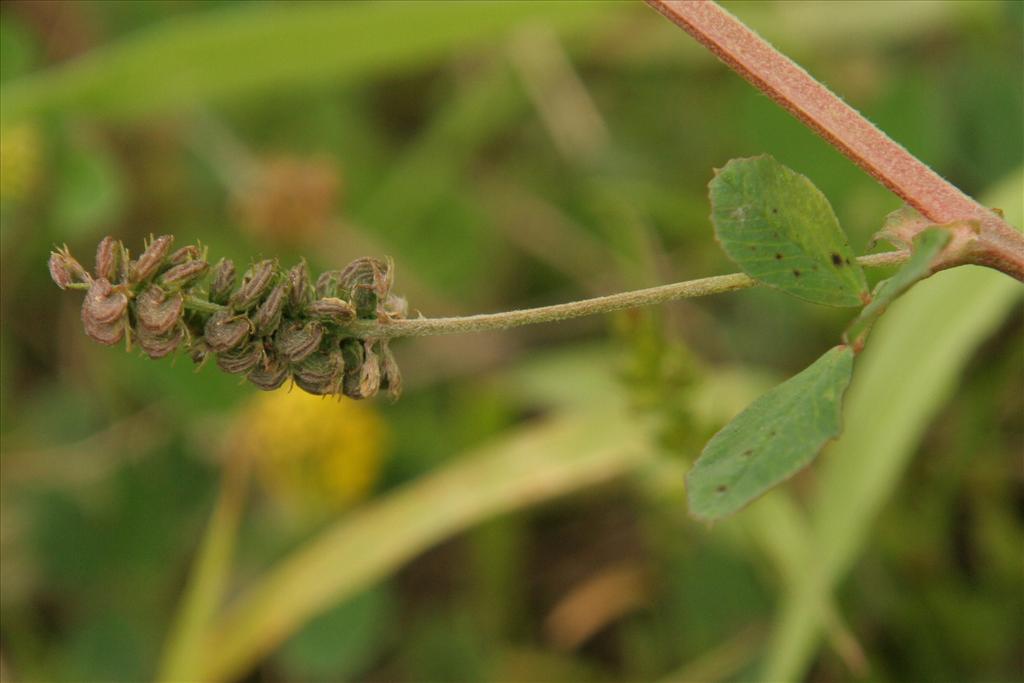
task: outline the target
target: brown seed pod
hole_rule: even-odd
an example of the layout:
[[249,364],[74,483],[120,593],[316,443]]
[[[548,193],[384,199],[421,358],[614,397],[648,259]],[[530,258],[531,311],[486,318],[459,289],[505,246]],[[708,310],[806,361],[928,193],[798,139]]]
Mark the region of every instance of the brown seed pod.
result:
[[87,314],[93,320],[99,323],[108,323],[122,319],[127,309],[128,299],[125,293],[119,289],[115,289],[107,279],[103,278],[93,280],[83,302],[83,314]]
[[270,293],[252,317],[256,336],[271,336],[276,330],[280,323],[287,293],[289,286],[284,283],[279,283]]
[[282,358],[292,363],[300,363],[318,348],[323,338],[324,331],[322,325],[314,320],[304,323],[300,321],[294,321],[283,324],[279,327],[274,337],[274,348]]
[[315,292],[317,297],[337,297],[341,288],[342,271],[338,270],[330,270],[321,273],[316,282]]
[[140,349],[152,359],[157,359],[165,357],[177,349],[184,337],[181,325],[173,327],[170,331],[163,334],[155,334],[140,326],[136,331],[134,338]]
[[226,304],[234,287],[235,281],[235,266],[232,260],[221,258],[213,269],[209,290],[209,298],[211,302],[223,305]]
[[300,388],[315,394],[343,394],[356,398],[369,398],[385,388],[394,398],[401,392],[401,375],[385,339],[343,338],[346,323],[358,317],[396,319],[407,315],[405,300],[389,293],[394,268],[390,260],[359,258],[342,271],[327,271],[312,284],[305,260],[282,274],[274,260],[262,260],[251,265],[236,288],[234,263],[222,258],[213,269],[208,292],[197,282],[211,270],[200,247],[188,245],[171,252],[173,237],[166,235],[150,240],[139,259],[132,261],[122,243],[108,236],[98,244],[95,280],[64,248],[52,252],[49,262],[50,275],[61,288],[85,284],[88,290],[81,308],[86,335],[103,344],[114,344],[131,334],[138,347],[152,358],[162,358],[184,344],[193,361],[202,365],[212,353],[222,371],[244,375],[262,389],[278,388],[290,376]]
[[372,342],[366,342],[356,339],[347,339],[342,342],[341,347],[345,369],[342,387],[345,395],[354,399],[362,399],[372,397],[378,392],[381,380],[379,359],[377,355],[372,349]]
[[163,273],[159,278],[160,283],[169,287],[173,287],[182,288],[205,275],[209,267],[207,262],[200,260],[191,260],[172,267]]
[[311,355],[301,363],[292,367],[292,377],[295,384],[307,392],[318,395],[337,394],[344,369],[344,363],[340,351],[336,350],[329,353],[319,351]]
[[107,279],[101,278],[93,281],[83,301],[81,316],[86,334],[96,341],[106,345],[116,344],[122,339],[124,331],[124,321],[128,306],[128,297],[121,291],[115,290]]
[[66,247],[51,253],[48,265],[52,280],[62,289],[66,289],[71,284],[91,282],[91,278],[78,261],[69,254]]
[[151,242],[137,260],[132,263],[129,269],[129,281],[134,284],[146,280],[155,275],[163,264],[173,244],[174,239],[173,235],[162,235]]
[[251,331],[251,323],[244,317],[238,315],[227,309],[223,309],[212,314],[206,323],[204,330],[204,338],[209,350],[219,353],[227,351],[240,345],[247,337]]
[[247,310],[259,301],[272,283],[277,269],[276,264],[273,260],[263,260],[252,265],[244,274],[240,286],[232,295],[229,301],[230,305],[237,311]]
[[352,261],[341,273],[340,291],[355,305],[358,317],[362,319],[376,319],[378,302],[386,299],[389,292],[393,275],[393,265],[390,259],[386,261],[369,257],[363,257]]
[[359,386],[360,398],[367,398],[375,396],[379,391],[381,379],[381,375],[380,358],[373,350],[372,342],[364,342],[364,362],[360,369]]
[[289,286],[288,293],[288,313],[294,317],[300,316],[311,301],[313,296],[306,261],[302,260],[290,269],[287,276]]
[[200,258],[200,249],[195,245],[186,245],[171,253],[167,260],[170,265],[174,266],[182,264],[192,260],[196,260]]
[[402,390],[402,379],[399,367],[388,344],[387,340],[381,341],[381,352],[380,371],[381,375],[380,386],[380,390],[387,390],[392,401],[396,401],[401,396]]
[[250,343],[230,351],[217,353],[217,365],[223,370],[231,374],[240,374],[247,373],[258,365],[265,354],[261,343]]
[[323,297],[313,302],[306,308],[309,315],[325,320],[336,323],[342,323],[347,322],[355,318],[356,311],[354,307],[346,301],[333,297]]
[[119,262],[123,252],[124,248],[121,243],[110,236],[105,236],[98,245],[96,254],[95,271],[97,278],[105,278],[112,282],[116,282],[119,271]]
[[151,335],[163,335],[170,331],[181,318],[184,310],[182,294],[178,293],[169,294],[153,283],[134,301],[138,327]]
[[252,369],[247,376],[249,381],[261,389],[269,391],[280,387],[289,376],[288,366],[284,363],[274,356],[267,354],[264,358],[264,362]]

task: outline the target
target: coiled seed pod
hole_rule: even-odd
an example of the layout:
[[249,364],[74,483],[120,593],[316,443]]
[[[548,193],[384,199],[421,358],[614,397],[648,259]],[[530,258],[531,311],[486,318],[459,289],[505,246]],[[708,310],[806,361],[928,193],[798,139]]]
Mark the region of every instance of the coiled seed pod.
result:
[[129,268],[129,275],[128,279],[131,284],[137,284],[154,276],[164,262],[174,242],[174,237],[170,235],[161,235],[150,242],[138,260],[132,263]]
[[[114,344],[127,337],[150,358],[161,358],[184,346],[194,363],[203,364],[212,353],[220,370],[245,376],[257,387],[268,390],[279,387],[290,378],[305,391],[321,395],[344,394],[354,398],[369,398],[384,388],[395,398],[401,390],[401,377],[386,340],[351,337],[353,319],[404,318],[406,307],[403,299],[390,293],[393,266],[389,260],[359,258],[343,270],[329,271],[320,276],[313,287],[305,260],[284,272],[269,258],[252,264],[236,287],[234,263],[223,258],[211,269],[202,250],[191,244],[172,251],[173,237],[166,235],[150,240],[139,259],[132,261],[122,243],[108,236],[97,247],[95,279],[63,248],[52,251],[48,265],[53,280],[60,288],[87,288],[81,315],[86,334],[102,344]],[[208,290],[200,283],[209,274]]]
[[358,393],[360,370],[364,357],[364,348],[360,339],[344,339],[340,345],[344,363],[344,372],[342,388],[346,396],[353,397],[353,393]]
[[128,299],[125,293],[114,288],[104,277],[92,281],[83,303],[81,314],[86,334],[99,343],[107,345],[117,344],[123,337],[125,317],[128,309]]
[[255,335],[260,337],[273,335],[281,321],[288,285],[281,283],[274,287],[252,317]]
[[280,326],[274,337],[274,345],[281,357],[291,363],[300,363],[315,351],[320,346],[324,332],[323,327],[318,321],[292,321]]
[[249,372],[247,376],[250,382],[259,388],[268,391],[276,389],[282,385],[289,376],[289,369],[287,365],[275,356],[267,354],[264,359],[263,363],[259,364]]
[[377,317],[377,310],[378,302],[387,296],[390,285],[389,275],[390,269],[389,263],[371,257],[362,257],[349,264],[341,273],[340,288],[344,295],[354,304],[358,317],[362,319],[373,319]]
[[213,269],[209,290],[209,300],[213,303],[221,305],[226,304],[234,287],[235,281],[235,266],[232,260],[221,258]]
[[155,334],[143,327],[136,329],[135,340],[142,351],[152,359],[157,359],[165,357],[177,349],[183,339],[183,333],[181,325],[176,325],[174,328],[163,334]]
[[244,342],[251,330],[251,324],[246,318],[226,309],[222,309],[211,315],[204,328],[204,337],[209,350],[219,353],[235,348]]
[[381,375],[380,386],[380,390],[387,390],[392,401],[398,400],[402,392],[402,379],[399,367],[388,344],[388,340],[382,340],[381,345],[381,352],[380,371]]
[[262,359],[264,354],[262,344],[256,343],[249,343],[238,348],[217,354],[217,365],[223,370],[231,374],[244,374],[255,368]]
[[119,264],[123,251],[123,245],[112,237],[108,236],[102,239],[97,248],[95,267],[95,273],[97,278],[104,278],[112,282],[117,280],[119,269]]
[[322,273],[318,278],[316,282],[315,292],[317,297],[335,297],[339,295],[342,271],[338,270],[330,270]]
[[275,275],[276,263],[271,260],[263,260],[250,267],[243,276],[241,286],[230,296],[229,303],[236,311],[246,311],[256,304],[271,285]]
[[349,394],[354,398],[367,398],[376,395],[379,390],[381,381],[380,360],[379,356],[373,350],[371,342],[364,342],[364,360],[359,373],[358,394]]
[[289,270],[287,278],[289,284],[288,295],[288,315],[295,317],[301,316],[308,304],[312,301],[313,291],[309,278],[308,268],[304,259]]
[[194,245],[186,245],[171,253],[167,260],[169,264],[173,266],[182,264],[192,260],[200,260],[200,251],[198,247]]
[[356,316],[355,308],[347,302],[335,297],[324,297],[312,302],[307,308],[308,315],[340,324],[346,322],[353,320]]
[[183,310],[183,298],[180,293],[168,294],[160,287],[154,284],[148,287],[135,301],[135,309],[138,325],[153,335],[160,335],[165,334],[172,329],[181,317]]
[[335,350],[328,352],[319,351],[312,354],[303,361],[292,368],[292,376],[296,385],[308,392],[319,395],[337,394],[344,370],[344,363],[340,351]]
[[190,260],[174,266],[159,276],[159,280],[162,285],[169,287],[183,288],[192,282],[204,276],[208,269],[208,263],[202,260]]
[[50,274],[52,279],[62,290],[73,284],[85,284],[90,282],[91,278],[79,262],[70,255],[65,248],[52,252],[48,264]]

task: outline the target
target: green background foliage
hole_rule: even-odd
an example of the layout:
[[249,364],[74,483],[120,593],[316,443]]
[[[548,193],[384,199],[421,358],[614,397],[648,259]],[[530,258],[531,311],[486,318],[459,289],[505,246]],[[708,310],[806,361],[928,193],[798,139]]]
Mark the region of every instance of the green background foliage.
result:
[[[265,454],[244,446],[255,390],[221,373],[96,346],[81,333],[78,294],[56,290],[44,269],[50,247],[65,243],[86,262],[101,235],[114,234],[136,250],[151,232],[203,240],[214,257],[309,259],[314,270],[337,267],[360,255],[396,257],[396,291],[427,316],[506,310],[733,271],[712,232],[707,184],[728,159],[768,154],[820,187],[858,255],[899,201],[649,9],[628,3],[455,3],[15,2],[0,4],[0,674],[4,680],[150,680],[180,670],[228,680],[590,681],[681,680],[1015,680],[1024,677],[1020,447],[1024,432],[1021,287],[1004,276],[972,267],[941,273],[917,285],[886,312],[857,361],[843,416],[844,434],[809,468],[713,528],[687,516],[684,474],[712,435],[765,391],[807,367],[838,339],[853,315],[763,288],[618,315],[478,336],[407,340],[394,344],[407,386],[401,402],[370,404],[385,429],[373,441],[383,460],[359,498],[328,511],[288,508],[275,495],[283,472],[259,467]],[[1022,6],[1019,2],[734,2],[727,6],[953,183],[1021,223],[1022,116]],[[307,435],[322,455],[357,460],[366,455],[326,424]],[[873,270],[868,285],[893,273]]]

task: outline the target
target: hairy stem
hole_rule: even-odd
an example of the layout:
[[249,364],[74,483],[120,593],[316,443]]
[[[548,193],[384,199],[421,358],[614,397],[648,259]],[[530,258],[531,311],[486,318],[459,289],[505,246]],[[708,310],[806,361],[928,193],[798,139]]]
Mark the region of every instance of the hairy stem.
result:
[[970,262],[991,267],[1024,281],[1024,236],[995,213],[973,200],[903,148],[794,62],[782,54],[729,13],[710,0],[646,0],[651,6],[683,29],[749,82],[774,100],[927,218],[936,223],[947,223],[957,220],[977,220],[980,224],[979,247]]
[[[502,330],[526,325],[563,320],[658,304],[675,300],[699,297],[756,287],[761,283],[742,273],[733,273],[686,281],[561,304],[489,314],[441,318],[400,319],[383,321],[359,320],[346,323],[342,330],[349,336],[361,338],[392,338],[412,336],[428,336]],[[864,267],[876,267],[899,264],[909,259],[910,252],[901,250],[863,256],[856,260]],[[185,308],[203,313],[213,313],[225,307],[190,294],[184,298]],[[67,289],[88,290],[89,283],[74,283],[67,285]]]
[[[501,330],[532,324],[556,321],[663,303],[674,300],[698,297],[757,287],[760,283],[741,272],[687,281],[578,301],[536,308],[460,317],[408,319],[385,321],[356,321],[346,325],[345,332],[352,336],[366,338],[387,338],[452,334]],[[858,261],[862,266],[875,267],[902,263],[910,256],[908,251],[895,251],[860,257]]]

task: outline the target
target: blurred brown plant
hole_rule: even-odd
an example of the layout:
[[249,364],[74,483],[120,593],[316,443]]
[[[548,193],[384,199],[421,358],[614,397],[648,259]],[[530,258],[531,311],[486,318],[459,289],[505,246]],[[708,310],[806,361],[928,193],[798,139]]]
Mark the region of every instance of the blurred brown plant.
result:
[[314,243],[322,234],[336,211],[342,183],[335,163],[323,157],[303,158],[285,156],[267,160],[261,165],[253,180],[247,183],[233,195],[233,208],[243,228],[260,237],[274,242],[293,246]]

